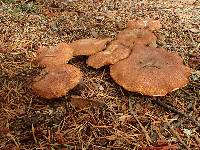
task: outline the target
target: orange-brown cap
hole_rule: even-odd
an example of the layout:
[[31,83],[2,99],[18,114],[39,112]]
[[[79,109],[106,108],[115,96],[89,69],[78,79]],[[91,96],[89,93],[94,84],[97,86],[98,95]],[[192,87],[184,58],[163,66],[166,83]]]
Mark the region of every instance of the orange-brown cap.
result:
[[152,45],[152,43],[156,43],[157,37],[150,31],[146,29],[126,29],[122,30],[117,36],[117,39],[122,43],[127,46],[131,47],[136,43],[140,43],[146,45]]
[[63,96],[70,90],[74,88],[80,81],[82,77],[82,75],[81,71],[77,68],[71,65],[67,64],[62,64],[64,65],[59,65],[54,68],[53,67],[44,69],[41,75],[35,78],[35,81],[32,86],[32,90],[38,95],[44,98],[49,99],[57,98]]
[[126,90],[134,92],[138,92],[145,95],[154,96],[164,96],[168,93],[184,86],[188,83],[188,78],[190,74],[190,68],[183,65],[182,58],[178,54],[174,53],[170,53],[165,50],[161,48],[155,48],[149,47],[139,44],[138,44],[133,47],[131,55],[128,58],[118,62],[115,64],[110,66],[110,75],[115,81],[117,83],[126,89]]
[[53,67],[62,64],[64,64],[70,60],[73,56],[73,50],[68,44],[64,43],[60,43],[56,46],[51,47],[53,48],[48,49],[47,47],[43,47],[38,50],[37,55],[35,59],[35,63],[36,61],[40,66],[47,67]]
[[105,50],[90,56],[87,61],[88,66],[90,66],[94,68],[99,68],[105,65],[115,64],[117,62],[128,57],[130,55],[131,51],[132,50],[123,45],[117,40],[113,41],[112,41],[108,47]]
[[68,44],[70,45],[73,50],[74,48],[74,56],[83,55],[92,55],[100,51],[101,51],[106,48],[106,46],[111,40],[111,38],[98,39],[94,38],[89,38],[91,39],[82,39],[74,41],[71,43]]
[[136,20],[138,19],[132,19],[134,20],[129,20],[127,24],[127,28],[142,29],[147,29],[152,31],[155,30],[160,30],[158,29],[162,28],[162,26],[159,20],[148,19],[138,20],[140,19]]

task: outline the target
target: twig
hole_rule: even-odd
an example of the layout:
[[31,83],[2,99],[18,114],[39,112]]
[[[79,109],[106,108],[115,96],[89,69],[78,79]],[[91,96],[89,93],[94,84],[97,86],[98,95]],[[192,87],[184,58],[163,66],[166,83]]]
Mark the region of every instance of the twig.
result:
[[37,145],[37,142],[38,144],[37,139],[35,135],[35,129],[32,123],[32,132],[34,140]]
[[191,150],[185,143],[181,138],[178,133],[174,130],[168,121],[166,119],[166,123],[167,125],[170,129],[174,136],[178,137],[177,138],[180,142],[187,150]]
[[136,114],[133,110],[131,101],[129,98],[129,108],[130,112],[136,120],[140,126],[142,130],[145,135],[147,142],[150,147],[151,144],[149,143],[152,143],[151,139],[148,134],[146,130],[140,122],[139,119],[138,119]]
[[197,128],[200,128],[200,124],[197,120],[196,122],[196,119],[195,119],[191,116],[179,110],[174,107],[170,106],[164,102],[159,100],[160,99],[155,99],[154,102],[159,105],[173,112],[185,117],[186,118],[190,120],[197,126],[199,127]]

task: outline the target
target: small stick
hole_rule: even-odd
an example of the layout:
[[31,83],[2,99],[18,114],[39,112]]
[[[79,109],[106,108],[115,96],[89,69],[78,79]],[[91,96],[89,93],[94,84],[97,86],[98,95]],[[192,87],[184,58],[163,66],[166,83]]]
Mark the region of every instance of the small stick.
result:
[[200,128],[200,124],[197,120],[196,122],[196,119],[195,119],[191,116],[173,107],[168,105],[164,102],[159,100],[160,99],[155,99],[155,103],[167,109],[172,111],[173,112],[185,117],[190,120],[197,126],[199,127],[197,128]]
[[178,133],[174,130],[168,121],[166,119],[166,123],[167,125],[170,129],[173,134],[174,135],[175,135],[180,142],[187,150],[191,150],[185,143],[181,138]]
[[35,129],[32,123],[32,132],[34,140],[37,145],[37,142],[38,144],[37,139],[35,135]]
[[140,126],[142,130],[146,137],[147,142],[150,147],[151,144],[149,143],[152,143],[151,139],[148,134],[146,130],[140,122],[138,118],[137,117],[137,116],[133,110],[131,101],[129,98],[129,108],[130,112],[136,120]]

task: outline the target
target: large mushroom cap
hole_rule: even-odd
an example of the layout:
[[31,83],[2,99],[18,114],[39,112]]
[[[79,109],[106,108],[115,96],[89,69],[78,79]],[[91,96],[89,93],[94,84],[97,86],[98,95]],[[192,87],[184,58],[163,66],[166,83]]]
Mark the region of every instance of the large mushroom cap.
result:
[[37,77],[36,79],[37,81],[32,85],[32,89],[35,93],[44,98],[49,99],[57,98],[65,95],[68,91],[72,89],[80,82],[82,75],[81,71],[77,68],[71,65],[67,64],[62,64],[64,65],[59,65],[54,68],[47,68],[43,70],[42,75]]
[[106,48],[106,46],[111,40],[111,38],[98,39],[94,38],[89,38],[91,39],[82,39],[74,41],[71,43],[68,44],[74,49],[74,56],[83,55],[92,55],[100,51],[101,51]]
[[68,44],[64,43],[59,43],[58,45],[53,47],[49,49],[45,47],[43,47],[38,50],[37,55],[35,59],[35,62],[39,63],[40,66],[47,67],[53,67],[62,64],[64,64],[70,60],[73,56],[73,50]]
[[130,55],[131,51],[132,50],[123,45],[118,41],[117,40],[110,43],[110,44],[105,50],[90,56],[87,61],[87,64],[92,67],[95,68],[99,68],[105,65],[114,64],[119,61],[126,58]]
[[141,94],[152,96],[163,96],[172,91],[178,88],[185,86],[188,82],[188,78],[190,74],[190,68],[183,65],[181,57],[177,55],[179,54],[170,53],[165,50],[161,48],[153,48],[144,46],[139,44],[134,46],[131,54],[128,58],[118,62],[110,67],[110,73],[112,78],[120,85],[129,91],[143,93]]
[[158,29],[162,28],[162,26],[159,20],[148,19],[140,20],[135,19],[133,20],[129,20],[127,24],[127,28],[134,28],[143,29],[147,29],[152,31],[155,30],[160,30]]
[[152,45],[152,43],[154,43],[153,45],[155,45],[157,38],[152,32],[146,29],[124,29],[126,30],[122,30],[117,36],[117,39],[123,44],[127,46],[131,47],[136,43],[140,43],[146,45]]

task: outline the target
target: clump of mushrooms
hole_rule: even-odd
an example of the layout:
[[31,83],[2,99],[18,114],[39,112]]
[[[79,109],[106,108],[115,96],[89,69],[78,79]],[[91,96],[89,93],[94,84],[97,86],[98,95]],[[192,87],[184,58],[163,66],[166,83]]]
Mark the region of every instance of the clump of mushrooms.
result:
[[111,41],[105,49],[105,50],[92,55],[88,58],[87,63],[90,66],[94,68],[99,68],[105,65],[115,64],[117,62],[126,58],[130,55],[131,51],[131,48],[135,45],[133,44],[138,43],[150,46],[151,47],[156,47],[156,37],[150,30],[146,29],[134,28],[135,29],[129,28],[122,30],[118,35],[117,34],[116,40]]
[[35,78],[31,88],[35,93],[41,97],[48,99],[58,98],[59,97],[63,96],[72,89],[76,86],[78,85],[82,78],[82,73],[79,68],[77,68],[74,66],[67,64],[68,61],[74,57],[72,56],[83,55],[91,55],[96,53],[105,49],[107,44],[112,39],[108,38],[102,39],[97,39],[93,38],[91,39],[84,39],[78,40],[68,44],[66,43],[60,43],[56,46],[50,47],[52,48],[43,47],[39,49],[38,49],[36,58],[35,58],[34,62],[38,63],[41,66],[46,68],[42,70],[42,71],[40,75]]
[[157,48],[156,42],[157,38],[152,31],[160,29],[162,27],[159,20],[148,19],[146,20],[130,20],[127,24],[127,28],[123,30],[117,35],[115,39],[108,38],[100,39],[93,38],[89,39],[81,39],[68,44],[64,43],[61,43],[56,46],[49,49],[45,47],[38,50],[36,61],[41,66],[46,67],[42,72],[43,75],[36,77],[35,82],[32,86],[32,89],[40,96],[49,99],[55,98],[63,96],[77,85],[81,81],[82,75],[80,69],[66,63],[74,56],[83,55],[89,56],[87,61],[87,65],[96,68],[100,68],[106,65],[110,65],[110,74],[114,81],[125,89],[132,92],[138,92],[145,95],[154,96],[164,96],[168,93],[184,86],[188,83],[191,69],[183,64],[182,59],[177,53],[171,53],[162,48]]
[[49,99],[57,98],[63,96],[77,85],[81,81],[82,75],[80,69],[65,63],[67,62],[73,57],[73,53],[74,51],[68,44],[64,43],[61,43],[49,49],[45,47],[39,49],[38,54],[35,60],[40,66],[46,67],[46,68],[42,70],[41,74],[35,78],[34,82],[31,87],[34,92],[38,95],[44,98]]
[[158,20],[147,19],[149,20],[133,20],[129,21],[127,25],[127,29],[120,32],[117,36],[116,40],[112,41],[108,47],[103,51],[96,54],[90,56],[87,61],[88,65],[94,68],[99,68],[105,65],[110,65],[110,74],[114,81],[127,90],[134,92],[138,92],[145,95],[154,96],[164,96],[168,93],[184,86],[189,82],[190,71],[191,72],[190,68],[184,65],[181,57],[176,53],[170,53],[166,50],[162,48],[157,48],[156,42],[157,38],[152,31],[160,29],[162,26]]

